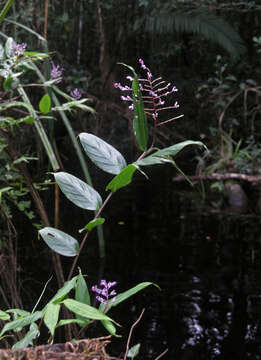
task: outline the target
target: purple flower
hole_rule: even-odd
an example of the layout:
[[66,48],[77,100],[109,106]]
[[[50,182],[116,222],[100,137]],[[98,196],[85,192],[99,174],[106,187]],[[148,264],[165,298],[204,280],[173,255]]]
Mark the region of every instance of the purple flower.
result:
[[115,286],[117,284],[114,280],[114,282],[108,282],[108,284],[106,280],[101,280],[100,282],[100,286],[104,287],[102,288],[98,288],[97,285],[92,286],[91,290],[97,293],[96,299],[101,303],[105,305],[107,304],[109,300],[114,301],[115,301],[116,291],[114,290],[110,290],[110,288]]
[[70,94],[74,99],[78,100],[82,97],[82,93],[76,88],[74,90],[70,92]]
[[[179,107],[177,100],[173,105],[165,105],[167,97],[172,94],[178,91],[175,85],[171,87],[171,82],[167,83],[166,81],[162,80],[162,77],[153,78],[152,72],[150,70],[145,64],[143,59],[139,58],[139,63],[141,67],[146,73],[146,78],[139,78],[139,88],[141,92],[144,106],[145,113],[153,118],[156,125],[157,126],[173,120],[177,118],[184,116],[180,115],[169,120],[158,123],[157,119],[160,111],[165,110],[170,110],[175,109]],[[129,86],[124,86],[119,83],[115,83],[114,87],[122,91],[133,91]],[[123,101],[131,102],[131,105],[129,105],[129,109],[133,110],[134,106],[132,97],[128,95],[126,96],[120,96]],[[133,79],[130,75],[125,78],[130,81],[133,81]]]
[[55,66],[54,62],[52,61],[51,60],[52,67],[51,72],[51,76],[53,79],[57,79],[57,83],[61,82],[61,77],[64,70],[60,65]]
[[12,47],[13,55],[18,57],[19,56],[23,55],[26,49],[27,45],[28,44],[24,43],[19,44],[15,42],[13,42]]

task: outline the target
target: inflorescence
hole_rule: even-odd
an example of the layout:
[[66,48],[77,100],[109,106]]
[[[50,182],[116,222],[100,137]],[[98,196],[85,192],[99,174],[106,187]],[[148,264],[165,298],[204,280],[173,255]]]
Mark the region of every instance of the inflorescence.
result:
[[[142,69],[146,71],[146,78],[138,78],[139,85],[143,100],[145,113],[152,117],[156,126],[161,125],[164,123],[174,120],[184,115],[180,115],[163,122],[158,123],[157,119],[160,111],[165,110],[175,109],[179,107],[177,100],[173,105],[165,105],[166,99],[169,95],[178,91],[175,85],[171,87],[171,82],[168,83],[160,77],[153,79],[153,76],[149,68],[145,65],[143,60],[139,58],[139,62]],[[133,111],[133,98],[129,95],[123,96],[122,94],[121,98],[123,101],[130,102],[129,108]],[[114,87],[119,89],[122,91],[131,92],[132,90],[130,86],[123,86],[119,83],[115,83]],[[133,77],[127,75],[126,79],[133,82]]]
[[97,285],[91,287],[92,291],[97,293],[96,299],[101,303],[105,305],[107,305],[107,304],[109,300],[114,301],[115,301],[116,291],[114,290],[111,291],[110,288],[115,286],[117,284],[114,280],[114,282],[108,282],[108,284],[106,280],[101,280],[100,282],[100,286],[103,286],[103,289],[98,288]]

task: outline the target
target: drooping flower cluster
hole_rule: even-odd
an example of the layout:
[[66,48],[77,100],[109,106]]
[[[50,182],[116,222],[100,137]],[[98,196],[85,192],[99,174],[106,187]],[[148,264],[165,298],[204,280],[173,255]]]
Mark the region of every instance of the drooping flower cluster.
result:
[[82,93],[76,88],[74,90],[70,92],[70,94],[74,99],[78,100],[82,97]]
[[117,284],[114,280],[114,282],[108,282],[108,284],[106,280],[101,280],[99,285],[104,287],[101,289],[97,287],[97,285],[91,287],[92,291],[97,293],[96,299],[101,303],[105,305],[107,304],[109,300],[113,301],[115,300],[116,292],[117,291],[113,290],[111,292],[110,288],[115,286]]
[[19,44],[15,42],[13,42],[12,45],[12,51],[13,55],[18,57],[19,56],[23,55],[26,49],[27,45],[28,44],[24,43]]
[[62,72],[63,74],[64,69],[59,65],[55,66],[54,62],[52,60],[51,62],[52,67],[51,72],[51,78],[57,80],[57,83],[61,82]]
[[[165,105],[166,99],[168,96],[178,91],[177,86],[171,86],[170,82],[168,83],[160,77],[153,79],[153,76],[149,68],[145,65],[143,60],[139,58],[139,62],[142,69],[146,71],[146,78],[138,78],[140,88],[142,95],[144,105],[144,109],[146,113],[152,117],[156,123],[160,111],[165,110],[175,109],[179,107],[177,100],[173,105]],[[133,111],[133,100],[131,96],[127,94],[126,96],[122,95],[121,98],[122,100],[130,103],[129,108]],[[128,92],[132,91],[131,87],[127,86],[123,86],[119,83],[115,83],[113,87],[120,89],[121,91]],[[133,81],[133,79],[130,75],[125,78],[130,81]],[[173,120],[181,116],[176,117],[166,121],[168,122]]]

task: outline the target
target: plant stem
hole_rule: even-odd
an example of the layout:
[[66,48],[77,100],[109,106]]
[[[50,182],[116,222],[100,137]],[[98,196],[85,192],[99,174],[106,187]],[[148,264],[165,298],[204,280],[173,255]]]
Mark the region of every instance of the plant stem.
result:
[[[87,231],[82,241],[77,255],[74,260],[70,270],[69,277],[68,275],[67,281],[71,280],[72,276],[74,271],[80,255],[83,248],[90,233],[90,231]],[[114,192],[110,192],[109,194],[98,211],[97,211],[95,216],[93,220],[97,219],[100,215],[106,205],[112,196]],[[104,249],[103,250],[104,252]]]

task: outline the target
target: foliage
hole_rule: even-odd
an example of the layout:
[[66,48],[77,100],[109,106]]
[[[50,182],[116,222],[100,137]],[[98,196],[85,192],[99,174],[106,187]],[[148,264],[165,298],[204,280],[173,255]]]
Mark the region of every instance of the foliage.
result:
[[[12,349],[17,350],[34,344],[34,342],[40,335],[42,321],[48,329],[50,334],[49,343],[53,343],[56,329],[62,326],[75,323],[83,330],[94,321],[99,320],[112,335],[117,336],[114,324],[119,325],[107,315],[106,315],[112,306],[116,306],[122,302],[153,283],[141,283],[137,286],[117,295],[112,299],[106,302],[106,309],[102,303],[98,309],[91,305],[89,292],[84,276],[80,273],[69,281],[65,282],[64,286],[58,290],[51,300],[40,310],[36,311],[40,298],[31,312],[18,309],[9,309],[5,311],[0,310],[0,319],[6,322],[0,333],[0,340],[11,335],[5,335],[8,333],[20,333],[24,328],[28,329],[24,337],[13,345]],[[76,316],[72,319],[59,319],[61,310],[64,305],[69,310]],[[74,290],[74,298],[69,295]]]

